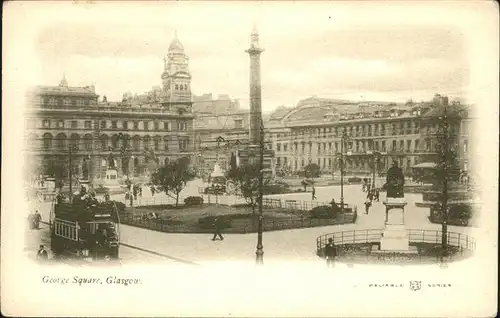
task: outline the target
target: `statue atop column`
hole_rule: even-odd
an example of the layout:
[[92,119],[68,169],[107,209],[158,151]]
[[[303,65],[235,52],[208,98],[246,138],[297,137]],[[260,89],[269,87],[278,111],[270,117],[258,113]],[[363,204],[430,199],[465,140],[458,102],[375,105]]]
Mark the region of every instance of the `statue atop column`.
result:
[[399,168],[397,163],[398,162],[394,161],[392,166],[387,172],[386,186],[387,188],[387,197],[394,198],[403,198],[404,196],[403,185],[404,187],[404,176],[401,168]]

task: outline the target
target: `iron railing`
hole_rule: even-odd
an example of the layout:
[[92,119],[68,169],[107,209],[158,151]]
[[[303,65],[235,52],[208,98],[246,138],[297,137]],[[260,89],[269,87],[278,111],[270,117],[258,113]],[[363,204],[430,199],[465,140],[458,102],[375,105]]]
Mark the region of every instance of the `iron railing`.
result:
[[[197,223],[184,223],[161,218],[157,219],[146,218],[138,214],[128,213],[120,213],[120,219],[122,224],[168,233],[213,233],[213,228],[203,228]],[[356,220],[357,214],[345,214],[333,219],[318,219],[303,217],[301,218],[263,219],[263,231],[267,232],[272,231],[316,227],[347,224],[353,224]],[[223,233],[243,234],[248,233],[253,233],[257,231],[257,214],[253,221],[251,218],[243,219],[232,219],[230,228],[221,229]]]
[[[333,238],[335,245],[340,246],[369,243],[374,244],[379,244],[381,240],[383,229],[367,229],[363,230],[356,230],[336,232],[319,236],[316,241],[317,245],[317,252],[319,256],[328,242],[328,239]],[[410,243],[418,243],[441,244],[442,237],[441,230],[406,229]],[[462,233],[452,232],[447,232],[448,244],[450,246],[458,247],[461,251],[465,250],[472,251],[476,250],[476,242],[474,238]]]

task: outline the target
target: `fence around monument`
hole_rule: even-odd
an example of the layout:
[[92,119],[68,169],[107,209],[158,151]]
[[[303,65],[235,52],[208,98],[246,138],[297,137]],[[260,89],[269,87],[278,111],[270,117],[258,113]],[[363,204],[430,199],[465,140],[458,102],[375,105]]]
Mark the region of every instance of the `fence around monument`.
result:
[[[333,238],[335,246],[344,246],[358,244],[379,244],[381,240],[383,229],[365,229],[361,230],[340,231],[319,236],[316,241],[318,255],[321,255],[324,248],[328,242],[328,239]],[[441,244],[442,240],[442,230],[437,230],[406,229],[410,243],[420,243]],[[454,232],[447,232],[447,241],[449,246],[459,247],[460,255],[462,255],[464,251],[474,251],[476,248],[476,239],[465,234]]]

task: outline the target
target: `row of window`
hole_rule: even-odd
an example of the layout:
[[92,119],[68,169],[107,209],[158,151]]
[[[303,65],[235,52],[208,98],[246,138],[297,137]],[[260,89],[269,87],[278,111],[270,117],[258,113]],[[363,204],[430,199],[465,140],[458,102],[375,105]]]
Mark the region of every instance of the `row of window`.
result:
[[[356,159],[345,159],[345,169],[353,168],[369,170],[372,169],[372,164],[370,160]],[[338,169],[338,164],[335,164],[334,159],[330,158],[317,158],[316,163],[320,168],[325,169],[331,169],[335,168]],[[293,167],[295,171],[302,169],[308,164],[314,163],[311,158],[307,159],[303,158],[302,159],[293,161]],[[410,158],[406,158],[406,160],[400,157],[399,163],[400,167],[404,168],[408,168],[413,165],[418,163],[418,158],[415,157],[414,159]],[[276,162],[278,166],[287,166],[289,165],[287,157],[277,157]],[[382,167],[383,163],[380,164]]]
[[[97,147],[104,150],[108,150],[110,146],[113,150],[124,149],[128,149],[140,152],[141,148],[146,149],[151,148],[155,150],[169,150],[169,145],[171,145],[172,141],[169,136],[164,136],[163,138],[156,136],[152,138],[148,136],[141,138],[137,136],[134,137],[129,140],[124,139],[120,140],[114,136],[111,139],[104,135],[99,138],[98,146]],[[57,149],[65,149],[69,146],[67,145],[82,146],[84,150],[92,150],[94,142],[90,135],[85,135],[81,145],[79,135],[74,135],[68,140],[64,134],[59,134],[53,139],[51,134],[43,134],[42,143],[43,149],[51,149],[54,147]],[[178,141],[180,151],[187,151],[190,143],[189,141],[189,137],[179,137]],[[36,148],[37,144],[36,138],[30,138],[28,147]]]
[[[365,141],[355,140],[348,149],[357,152],[361,152],[365,150],[378,151],[387,151],[388,145],[385,141],[371,141],[363,140]],[[416,139],[413,143],[412,140],[406,140],[406,148],[404,140],[399,140],[399,146],[396,140],[392,140],[392,150],[405,150],[409,152],[420,149],[420,140]],[[317,151],[318,154],[325,153],[331,153],[334,149],[335,153],[340,151],[340,142],[330,143],[322,142],[324,143],[316,143]],[[313,142],[300,142],[300,148],[302,153],[306,153],[306,145],[307,143],[309,152],[312,152]],[[276,151],[281,153],[282,146],[285,153],[288,149],[288,144],[276,143]],[[297,152],[299,151],[299,142],[292,143],[292,151]],[[430,140],[427,140],[426,147],[429,151],[431,145]]]
[[[153,121],[154,122],[146,121],[112,121],[100,120],[100,129],[123,129],[146,130],[159,130],[172,131],[172,123],[167,121],[163,122]],[[44,119],[42,122],[42,128],[58,128],[62,129],[67,128],[76,129],[81,128],[79,121],[75,120],[68,121],[60,120],[54,121],[49,119]],[[185,121],[177,121],[177,131],[188,131],[188,123]],[[92,129],[92,120],[85,120],[83,123],[83,129]],[[33,118],[28,121],[28,128],[36,128],[36,122]],[[55,127],[52,125],[55,122]]]
[[59,98],[53,97],[40,97],[40,103],[43,105],[51,105],[66,106],[70,105],[77,106],[82,106],[95,105],[97,102],[97,98],[75,98],[63,97]]
[[[386,136],[389,129],[391,135],[428,134],[438,131],[439,123],[421,125],[417,122],[413,121],[406,121],[408,122],[403,122],[388,124],[376,123],[360,125],[351,125],[343,127],[325,128],[303,129],[291,132],[292,133],[271,133],[271,138],[275,138],[303,136],[309,135],[308,136],[321,138],[340,137],[344,130],[344,128],[348,136],[355,137]],[[452,132],[457,133],[459,128],[457,124],[450,127]]]

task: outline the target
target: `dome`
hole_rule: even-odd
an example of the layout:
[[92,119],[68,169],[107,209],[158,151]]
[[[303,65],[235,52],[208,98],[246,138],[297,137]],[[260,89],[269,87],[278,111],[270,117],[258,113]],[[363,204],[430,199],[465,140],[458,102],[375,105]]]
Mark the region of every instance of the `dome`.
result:
[[176,51],[182,51],[183,53],[184,49],[183,46],[178,39],[176,35],[175,37],[170,44],[169,48],[169,52]]

